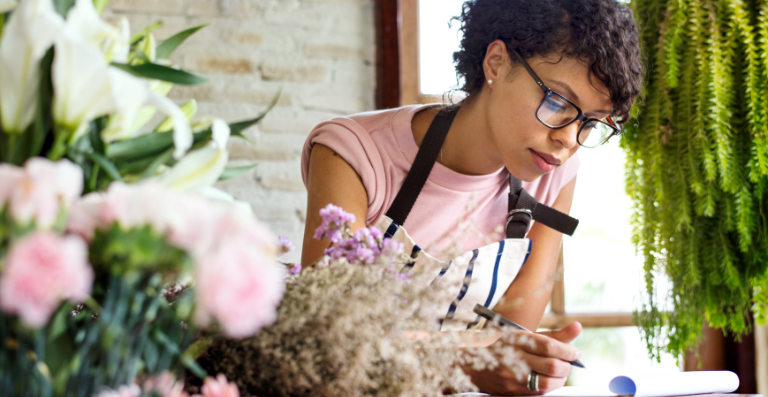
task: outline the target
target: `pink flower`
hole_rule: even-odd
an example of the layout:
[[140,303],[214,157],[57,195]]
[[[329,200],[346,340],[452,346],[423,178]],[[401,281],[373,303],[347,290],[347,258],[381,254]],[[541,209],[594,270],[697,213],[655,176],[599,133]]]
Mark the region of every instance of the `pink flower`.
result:
[[45,324],[52,313],[63,300],[79,302],[87,298],[91,290],[93,279],[93,271],[88,262],[87,246],[80,237],[70,236],[61,237],[49,232],[35,232],[11,244],[9,249],[4,270],[0,278],[0,309],[8,313],[16,313],[27,324],[36,328]]
[[170,372],[166,371],[159,376],[150,378],[145,381],[143,385],[143,388],[146,393],[155,392],[160,397],[188,397],[189,395],[184,390],[184,383],[176,380],[174,376]]
[[83,176],[81,168],[66,160],[61,160],[55,163],[43,158],[31,158],[25,163],[23,176],[16,181],[13,192],[9,201],[9,210],[14,220],[22,225],[26,225],[34,221],[38,230],[48,230],[54,225],[61,211],[67,211],[75,199],[82,193],[83,183]]
[[23,169],[12,165],[3,163],[4,164],[0,164],[0,211],[8,202],[12,196],[14,191],[22,178],[24,177]]
[[141,397],[141,390],[138,385],[128,385],[120,386],[117,390],[105,389],[99,392],[99,393],[96,397]]
[[277,263],[275,253],[264,251],[260,245],[244,245],[241,240],[221,240],[218,247],[207,252],[198,258],[195,273],[195,289],[197,296],[196,322],[201,325],[206,325],[214,317],[226,335],[235,338],[247,337],[254,334],[263,327],[273,323],[276,317],[276,307],[283,293],[285,280],[285,268]]
[[205,380],[201,389],[202,397],[240,397],[239,391],[237,387],[234,383],[229,383],[223,374],[219,374],[215,379],[210,377]]

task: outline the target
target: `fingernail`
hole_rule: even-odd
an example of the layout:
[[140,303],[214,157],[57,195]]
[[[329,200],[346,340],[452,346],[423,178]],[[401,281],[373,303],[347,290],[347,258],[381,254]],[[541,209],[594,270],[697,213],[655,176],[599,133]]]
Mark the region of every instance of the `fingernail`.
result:
[[580,359],[581,355],[582,355],[580,351],[576,351],[574,361]]

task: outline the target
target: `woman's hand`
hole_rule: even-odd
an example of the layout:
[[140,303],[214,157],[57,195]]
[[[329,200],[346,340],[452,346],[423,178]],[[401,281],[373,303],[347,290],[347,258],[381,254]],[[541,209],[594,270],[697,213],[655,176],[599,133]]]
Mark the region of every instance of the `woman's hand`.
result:
[[[571,369],[570,362],[579,359],[581,353],[575,348],[569,345],[581,332],[581,324],[577,322],[559,330],[532,334],[525,333],[530,339],[532,343],[524,343],[514,346],[522,353],[523,359],[533,371],[538,372],[538,391],[534,392],[529,389],[527,383],[528,379],[527,374],[521,380],[511,369],[500,366],[493,370],[479,371],[465,370],[475,384],[482,392],[494,395],[542,394],[564,386]],[[505,343],[502,338],[494,343]]]

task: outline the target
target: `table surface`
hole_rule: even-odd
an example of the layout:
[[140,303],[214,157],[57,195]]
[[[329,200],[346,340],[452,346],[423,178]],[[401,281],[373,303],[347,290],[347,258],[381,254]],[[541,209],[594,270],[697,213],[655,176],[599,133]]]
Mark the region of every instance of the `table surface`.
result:
[[[722,393],[710,393],[706,394],[693,394],[687,395],[684,397],[767,397],[760,394],[744,394]],[[478,396],[497,397],[486,394],[478,393],[474,396]],[[474,394],[465,393],[464,396],[471,396]],[[533,397],[542,397],[540,396],[530,396]],[[623,397],[625,396],[619,395],[618,397]],[[629,394],[625,397],[631,397]],[[517,396],[520,397],[527,397],[525,396]],[[587,397],[585,396],[578,396],[581,397]],[[455,396],[459,396],[458,394]]]

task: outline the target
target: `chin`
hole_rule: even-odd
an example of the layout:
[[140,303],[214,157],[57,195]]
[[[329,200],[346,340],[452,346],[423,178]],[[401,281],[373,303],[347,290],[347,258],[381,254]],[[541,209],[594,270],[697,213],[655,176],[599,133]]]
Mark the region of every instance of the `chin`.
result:
[[519,179],[524,182],[532,182],[547,174],[541,171],[536,172],[531,170],[516,170],[514,171],[507,167],[507,170],[513,175]]

